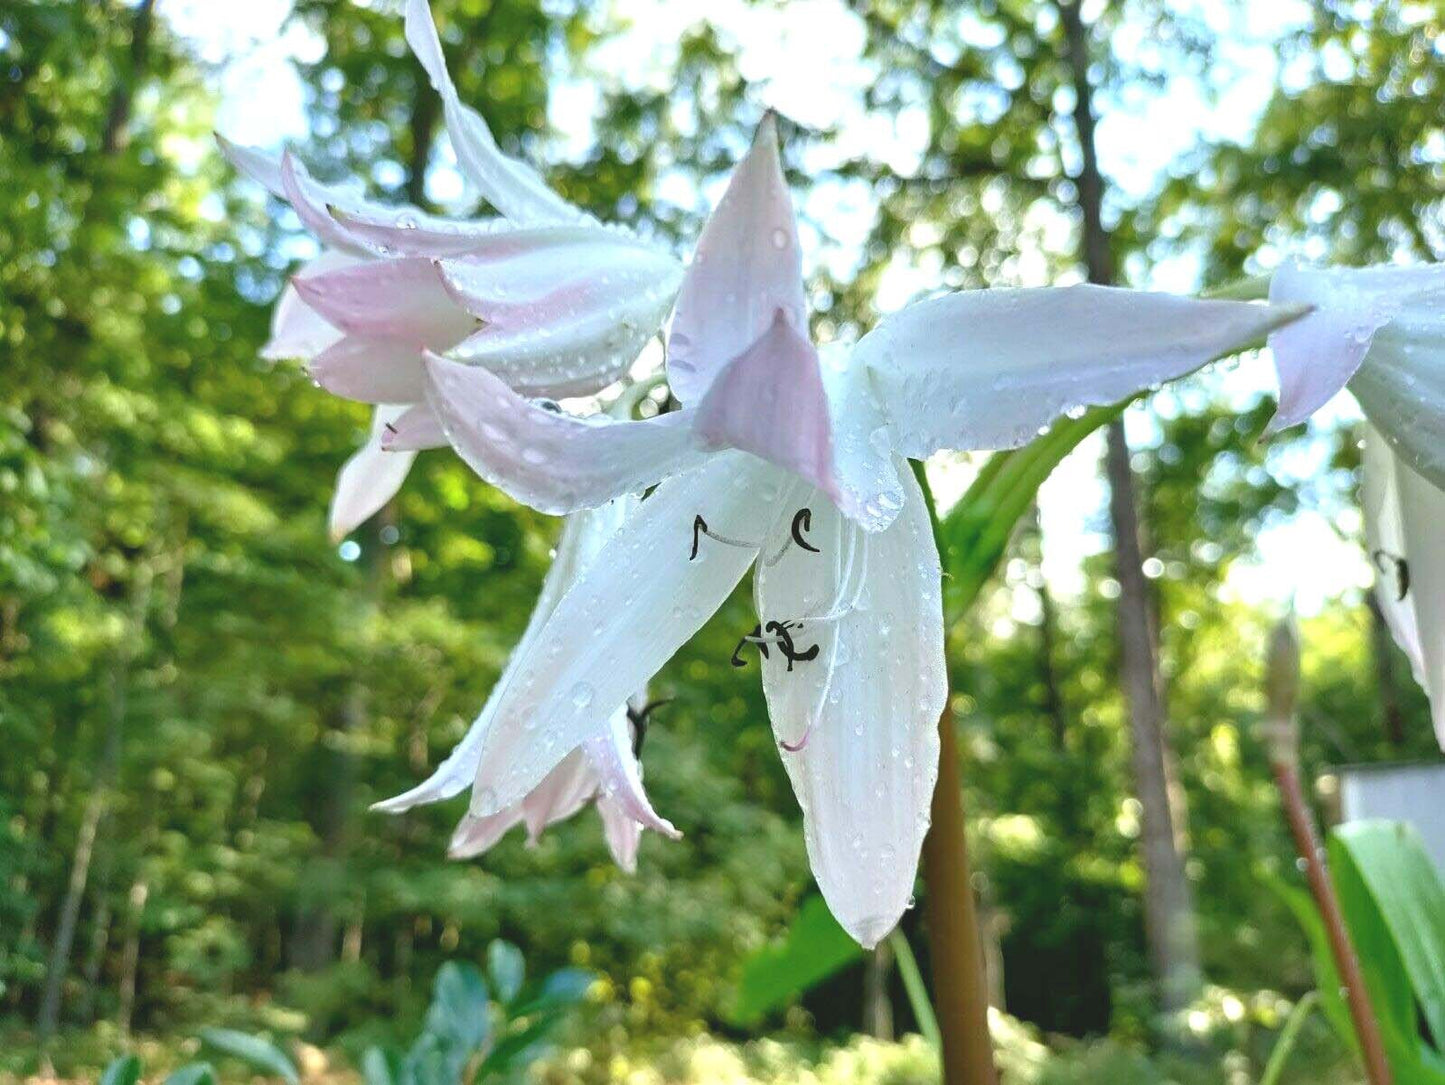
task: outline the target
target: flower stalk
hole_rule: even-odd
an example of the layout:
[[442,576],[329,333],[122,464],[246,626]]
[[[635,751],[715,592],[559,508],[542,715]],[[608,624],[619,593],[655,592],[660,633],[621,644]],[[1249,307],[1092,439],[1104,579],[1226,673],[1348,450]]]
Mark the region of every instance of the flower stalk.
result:
[[[988,1022],[987,986],[967,845],[955,721],[950,701],[946,703],[938,722],[940,749],[939,772],[931,804],[931,824],[922,848],[926,919],[929,933],[935,1009],[941,1041],[943,1085],[996,1085],[998,1079]],[[922,463],[914,460],[912,465],[924,497],[936,541],[943,552],[944,541],[935,503]]]
[[1309,889],[1320,914],[1347,999],[1369,1085],[1391,1085],[1392,1079],[1378,1026],[1355,951],[1349,939],[1337,897],[1324,860],[1324,853],[1302,788],[1298,766],[1298,731],[1295,707],[1299,686],[1299,643],[1291,620],[1285,619],[1271,634],[1266,671],[1267,710],[1263,728],[1270,765],[1280,796],[1286,820],[1298,854],[1303,863]]

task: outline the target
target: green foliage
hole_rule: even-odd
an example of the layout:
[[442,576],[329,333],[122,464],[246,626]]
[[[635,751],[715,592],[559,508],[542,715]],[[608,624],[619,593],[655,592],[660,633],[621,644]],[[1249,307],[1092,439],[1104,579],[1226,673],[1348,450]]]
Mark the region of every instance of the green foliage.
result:
[[574,970],[559,971],[545,978],[531,992],[522,984],[523,958],[515,946],[497,940],[488,950],[488,970],[494,988],[490,991],[481,970],[466,962],[449,962],[440,969],[434,981],[433,998],[422,1030],[406,1051],[374,1045],[363,1054],[360,1068],[368,1085],[460,1085],[464,1081],[507,1080],[537,1058],[570,1011],[583,1001],[593,978]]
[[738,1025],[754,1025],[766,1014],[788,1004],[799,995],[846,967],[862,959],[863,951],[838,923],[820,896],[811,896],[802,904],[781,943],[758,949],[743,962],[736,998],[729,1011],[729,1020]]
[[299,1075],[290,1058],[279,1048],[266,1039],[236,1030],[212,1027],[200,1030],[199,1038],[204,1045],[244,1063],[266,1075],[281,1078],[290,1085],[298,1085]]

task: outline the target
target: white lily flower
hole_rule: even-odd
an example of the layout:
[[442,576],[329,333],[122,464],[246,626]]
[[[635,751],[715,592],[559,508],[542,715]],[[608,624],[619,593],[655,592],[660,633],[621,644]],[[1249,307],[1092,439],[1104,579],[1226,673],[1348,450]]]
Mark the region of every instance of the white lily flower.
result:
[[428,356],[428,399],[454,447],[485,478],[542,511],[567,513],[660,483],[560,601],[534,640],[518,655],[483,742],[471,810],[479,817],[509,808],[547,775],[601,712],[611,712],[661,668],[754,568],[759,626],[738,647],[757,650],[774,730],[802,810],[811,865],[830,908],[854,938],[871,947],[894,926],[910,898],[937,770],[937,724],[946,698],[940,566],[923,497],[906,460],[946,448],[995,448],[1022,445],[1059,414],[1080,405],[1110,403],[1149,385],[1181,375],[1258,337],[1290,314],[1253,304],[1196,300],[1095,287],[981,291],[936,297],[886,319],[853,348],[828,348],[826,363],[809,342],[796,226],[769,118],[702,235],[672,322],[667,374],[684,409],[639,423],[563,418],[519,396],[490,374]]
[[451,220],[368,201],[351,188],[317,183],[289,153],[276,157],[217,138],[231,162],[289,204],[326,250],[294,277],[278,302],[265,357],[304,359],[315,382],[337,395],[378,405],[372,439],[346,464],[332,505],[331,534],[347,534],[394,496],[413,457],[394,465],[380,455],[397,417],[409,406],[418,407],[398,448],[415,449],[445,445],[437,427],[424,419],[422,350],[438,351],[469,365],[484,366],[522,395],[558,398],[592,394],[622,377],[666,316],[683,273],[676,259],[621,227],[604,225],[552,192],[533,169],[502,154],[481,115],[459,102],[426,0],[408,0],[406,38],[442,100],[443,114],[463,173],[501,217],[472,221]]
[[1310,304],[1314,312],[1269,336],[1280,383],[1280,404],[1271,428],[1278,429],[1302,422],[1348,384],[1366,415],[1403,460],[1440,489],[1445,489],[1445,264],[1410,267],[1379,266],[1361,269],[1313,269],[1287,263],[1274,273],[1270,287],[1271,302]]
[[1362,498],[1370,556],[1377,573],[1375,593],[1387,625],[1410,662],[1413,675],[1430,699],[1437,742],[1445,751],[1445,549],[1440,531],[1445,524],[1445,491],[1438,489],[1399,457],[1374,427],[1367,425],[1362,464]]
[[[467,813],[456,828],[448,852],[454,858],[471,858],[487,850],[517,824],[523,825],[533,845],[545,827],[570,817],[595,800],[609,847],[619,867],[634,872],[641,831],[648,827],[674,839],[682,836],[671,823],[657,814],[644,793],[637,753],[647,712],[645,691],[605,715],[595,716],[582,741],[564,755],[536,786],[515,802],[488,814]],[[635,498],[626,498],[567,518],[556,551],[527,627],[487,703],[458,746],[426,781],[401,795],[374,805],[373,809],[393,813],[453,797],[474,783],[485,739],[494,722],[496,709],[520,662],[528,654],[557,605],[638,504]]]

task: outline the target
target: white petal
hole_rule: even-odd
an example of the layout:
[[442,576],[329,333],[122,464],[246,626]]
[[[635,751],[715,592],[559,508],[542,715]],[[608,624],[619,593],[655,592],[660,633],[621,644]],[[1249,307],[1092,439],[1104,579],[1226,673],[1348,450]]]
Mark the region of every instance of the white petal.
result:
[[601,239],[639,244],[634,236],[619,227],[585,223],[570,225],[521,228],[504,218],[473,220],[453,220],[414,215],[410,208],[399,211],[389,208],[383,213],[361,212],[332,207],[331,214],[351,235],[377,252],[389,255],[418,256],[436,259],[470,257],[493,259],[506,258],[523,252],[545,249],[558,252],[567,246],[588,243]]
[[463,365],[427,354],[427,398],[455,450],[483,478],[518,500],[546,513],[559,514],[599,505],[622,495],[639,492],[663,478],[700,464],[708,455],[697,443],[689,412],[678,412],[639,422],[615,421],[601,415],[586,420],[551,411],[514,393],[502,380],[480,367]]
[[897,520],[883,532],[866,533],[846,519],[815,490],[809,503],[812,527],[804,536],[820,553],[789,545],[778,560],[768,563],[791,537],[788,516],[781,517],[756,574],[757,603],[765,635],[770,623],[801,623],[788,629],[796,655],[818,648],[817,658],[790,663],[776,644],[762,663],[765,694],[784,762],[803,811],[808,852],[820,888],[838,921],[861,945],[872,946],[897,924],[911,897],[938,767],[938,721],[946,699],[939,561],[922,495],[905,465],[899,465],[907,498]]
[[457,304],[487,323],[449,353],[458,359],[482,364],[518,391],[558,398],[594,393],[620,378],[637,358],[644,344],[657,332],[673,298],[682,272],[670,255],[634,244],[595,240],[589,243],[526,251],[502,258],[449,260],[439,263],[442,279]]
[[894,436],[875,394],[866,366],[854,364],[849,347],[832,343],[823,349],[823,379],[827,393],[832,429],[833,477],[836,503],[847,517],[869,531],[881,530],[891,524],[904,504],[904,488],[894,464]]
[[1041,429],[1072,408],[1111,404],[1151,386],[1178,377],[1261,337],[1291,314],[1253,303],[1204,300],[1090,285],[1061,288],[976,290],[951,294],[914,304],[886,318],[855,347],[855,363],[867,366],[898,441],[898,453],[920,459],[940,449],[978,450],[1017,447],[1033,439]]
[[481,712],[459,744],[428,780],[403,794],[374,805],[371,809],[396,814],[416,806],[451,798],[473,784],[481,756],[482,743],[491,724],[501,692],[508,684],[520,660],[533,648],[543,628],[565,592],[617,532],[636,507],[636,500],[628,499],[570,517],[564,522],[556,549],[556,555],[545,576],[529,621]]
[[348,534],[387,504],[399,489],[415,457],[415,451],[384,451],[380,445],[387,425],[406,411],[406,405],[383,405],[375,408],[370,437],[345,463],[339,473],[329,512],[329,528],[332,538],[338,540]]
[[724,601],[753,560],[757,550],[700,536],[694,553],[695,521],[700,515],[710,530],[742,544],[761,539],[774,514],[773,504],[785,475],[744,453],[726,452],[711,456],[701,468],[659,486],[600,553],[561,601],[507,684],[486,741],[472,801],[474,814],[495,813],[528,792],[566,753],[589,736],[599,713],[611,714],[650,679]]
[[[288,283],[284,288],[273,311],[270,338],[260,351],[260,357],[269,360],[308,360],[330,347],[341,338],[343,333],[306,303],[292,284]],[[333,250],[327,250],[303,266],[297,274],[302,277],[320,274],[355,264],[358,258]]]
[[1348,386],[1365,412],[1403,461],[1438,487],[1445,490],[1445,290],[1437,289],[1409,296],[1388,323],[1375,334],[1365,361]]
[[723,367],[744,352],[771,327],[781,309],[795,329],[807,329],[807,310],[801,271],[801,252],[790,195],[780,166],[774,121],[770,114],[761,124],[750,151],[735,170],[728,187],[704,229],[680,291],[668,341],[668,376],[671,390],[684,404],[699,400]]
[[625,813],[617,801],[604,795],[599,795],[596,805],[603,827],[604,837],[614,860],[621,869],[630,875],[635,873],[643,826]]
[[1312,313],[1270,334],[1269,341],[1279,379],[1279,408],[1269,427],[1274,431],[1301,423],[1342,390],[1363,361],[1374,333],[1390,319],[1403,295],[1371,289],[1351,270],[1317,270],[1286,263],[1272,275],[1269,296],[1272,303],[1305,303],[1316,307]]
[[1362,459],[1361,502],[1365,516],[1366,538],[1370,559],[1376,573],[1375,594],[1387,624],[1397,643],[1408,659],[1417,683],[1425,684],[1424,660],[1413,598],[1408,591],[1411,581],[1398,483],[1396,458],[1377,430],[1367,424]]
[[1420,640],[1422,684],[1430,700],[1437,741],[1445,751],[1445,543],[1441,528],[1445,526],[1445,494],[1402,462],[1397,461],[1397,481],[1409,580],[1408,597],[1412,598]]
[[370,261],[317,274],[296,276],[293,281],[303,300],[334,325],[351,335],[387,339],[417,347],[446,349],[474,331],[480,322],[458,305],[447,290],[434,263],[421,257]]
[[586,216],[549,189],[539,175],[529,167],[502,154],[482,116],[461,104],[448,71],[427,0],[409,0],[405,20],[405,35],[410,46],[442,100],[447,127],[462,170],[494,208],[517,225],[524,226],[574,222]]

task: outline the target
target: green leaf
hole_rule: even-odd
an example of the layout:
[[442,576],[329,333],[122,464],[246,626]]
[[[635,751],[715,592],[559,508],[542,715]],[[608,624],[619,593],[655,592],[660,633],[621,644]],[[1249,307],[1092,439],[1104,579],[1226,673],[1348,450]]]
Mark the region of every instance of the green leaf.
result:
[[521,988],[525,972],[524,960],[521,951],[511,943],[498,939],[492,942],[488,949],[488,973],[498,1000],[505,1004],[511,1002],[517,995]]
[[563,969],[549,975],[535,994],[510,1008],[513,1017],[525,1017],[540,1013],[556,1013],[583,1002],[596,980],[595,974],[577,969]]
[[139,1079],[142,1067],[139,1058],[133,1054],[127,1054],[118,1057],[106,1066],[100,1079],[100,1085],[136,1085]]
[[281,1078],[293,1085],[298,1085],[299,1076],[294,1065],[287,1055],[268,1040],[239,1031],[221,1028],[203,1028],[198,1035],[202,1043],[222,1053],[246,1063],[263,1074]]
[[365,1051],[361,1059],[360,1068],[365,1085],[402,1085],[402,1056],[393,1049],[372,1046]]
[[945,573],[945,612],[951,625],[973,604],[1004,555],[1017,522],[1034,500],[1039,487],[1058,463],[1086,437],[1121,414],[1125,403],[1109,407],[1091,409],[1079,418],[1061,418],[1048,432],[1022,448],[993,454],[958,503],[938,523],[940,555]]
[[790,1002],[800,994],[862,958],[865,952],[840,926],[820,896],[813,896],[804,901],[782,944],[761,948],[744,962],[737,995],[726,1016],[731,1024],[752,1025],[768,1012]]
[[489,999],[486,981],[477,967],[466,962],[446,962],[438,971],[434,984],[433,1001],[427,1015],[426,1026],[428,1031],[446,1044],[453,1045],[467,1054],[473,1053],[484,1044],[489,1032]]
[[199,1062],[184,1065],[173,1072],[165,1079],[163,1085],[217,1085],[217,1080],[214,1069],[209,1062]]
[[1445,888],[1415,829],[1404,822],[1364,821],[1339,826],[1331,835],[1331,853],[1346,852],[1393,938],[1423,1017],[1438,1044],[1445,1044]]

